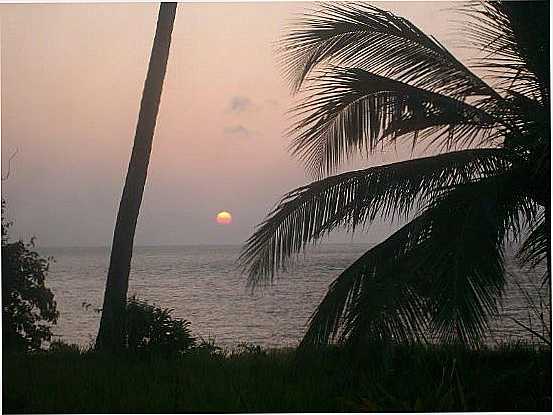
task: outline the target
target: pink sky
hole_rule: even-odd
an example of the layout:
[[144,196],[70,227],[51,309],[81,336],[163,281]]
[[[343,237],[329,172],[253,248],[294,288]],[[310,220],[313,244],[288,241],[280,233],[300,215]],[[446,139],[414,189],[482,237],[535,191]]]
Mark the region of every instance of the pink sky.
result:
[[[0,5],[1,27],[1,74],[2,158],[4,174],[8,157],[18,148],[10,179],[2,183],[2,196],[8,200],[8,216],[14,220],[13,237],[26,239],[35,234],[42,246],[105,246],[111,243],[114,221],[129,158],[145,75],[155,28],[158,4],[130,4],[38,4]],[[177,13],[167,72],[144,199],[136,236],[136,245],[242,243],[284,192],[310,181],[297,160],[291,158],[287,151],[288,139],[282,134],[289,124],[286,112],[294,101],[280,73],[273,47],[295,14],[315,5],[303,3],[180,3]],[[447,46],[452,47],[452,12],[439,11],[451,5],[443,2],[389,2],[376,4],[408,18],[424,31],[437,37]],[[402,156],[390,151],[353,164],[358,167],[392,162]],[[368,235],[357,235],[355,241],[379,241],[390,229],[389,225],[376,226]],[[232,225],[217,225],[215,215],[223,209],[233,213]],[[331,240],[347,242],[351,238],[338,235]]]

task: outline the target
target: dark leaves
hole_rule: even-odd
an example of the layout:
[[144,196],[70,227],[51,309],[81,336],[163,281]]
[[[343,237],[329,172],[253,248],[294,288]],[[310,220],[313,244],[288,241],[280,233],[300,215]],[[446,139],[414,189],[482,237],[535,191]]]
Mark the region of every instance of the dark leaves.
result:
[[535,216],[535,206],[521,191],[513,194],[512,187],[519,188],[521,183],[517,177],[508,174],[459,185],[437,197],[421,214],[383,242],[371,249],[340,275],[332,285],[313,317],[308,331],[302,343],[304,347],[325,344],[332,340],[350,343],[388,339],[403,342],[415,341],[427,336],[449,343],[460,342],[476,345],[487,328],[489,317],[497,312],[497,305],[504,287],[503,244],[506,235],[512,228],[520,229],[521,211],[527,220]]
[[429,90],[436,91],[453,96],[486,95],[495,95],[494,91],[456,59],[436,40],[426,35],[406,19],[372,6],[348,3],[334,4],[327,3],[296,22],[281,44],[281,54],[286,74],[295,90],[299,89],[310,72],[317,66],[330,63],[342,66],[366,69],[374,73]]
[[[509,237],[518,242],[528,224],[532,230],[518,256],[526,263],[544,260],[550,230],[536,223],[537,206],[550,205],[550,157],[549,66],[546,43],[548,4],[494,2],[469,5],[465,10],[473,20],[466,22],[469,41],[488,54],[479,63],[493,76],[501,95],[472,73],[434,39],[427,36],[403,18],[371,6],[351,4],[324,5],[299,22],[281,44],[285,70],[295,90],[303,89],[310,94],[295,110],[297,120],[290,132],[294,138],[291,149],[315,175],[327,174],[354,153],[365,153],[410,135],[413,146],[420,142],[438,146],[441,152],[477,146],[502,148],[459,151],[337,175],[313,183],[288,193],[247,242],[241,256],[252,286],[270,277],[286,265],[292,256],[340,225],[352,230],[379,217],[390,220],[415,214],[415,218],[389,238],[365,254],[335,280],[314,316],[302,345],[325,344],[332,340],[353,343],[363,340],[382,340],[414,341],[429,333],[443,341],[477,344],[499,302],[504,284],[503,243]],[[311,76],[315,69],[323,69],[321,76]]]
[[32,250],[32,246],[21,241],[9,242],[8,237],[8,228],[10,224],[4,217],[5,205],[2,201],[2,319],[3,343],[5,348],[26,351],[40,349],[42,343],[51,339],[51,325],[56,323],[58,315],[54,294],[45,284],[49,264],[48,260]]
[[294,137],[291,148],[293,154],[299,156],[312,173],[330,172],[345,159],[356,153],[371,152],[386,139],[391,141],[408,134],[420,134],[417,138],[432,137],[431,143],[439,141],[447,148],[462,147],[472,144],[479,145],[491,142],[490,138],[497,123],[495,119],[482,109],[455,99],[370,73],[360,69],[334,69],[317,78],[317,85],[307,89],[312,93],[305,102],[295,108],[294,112],[298,120],[289,131]]
[[[531,268],[535,268],[544,263],[547,259],[548,250],[550,250],[548,234],[549,230],[547,229],[545,217],[545,211],[542,211],[538,221],[534,223],[526,239],[517,253],[517,258],[522,266],[526,266]],[[544,276],[547,283],[550,277],[546,272]]]
[[496,83],[496,87],[503,91],[513,90],[539,100],[547,105],[549,98],[549,1],[491,1],[489,2],[473,2],[461,8],[461,12],[471,18],[469,22],[464,23],[464,34],[469,46],[474,47],[482,51],[485,55],[476,66],[486,69]]
[[416,159],[345,173],[327,178],[297,189],[287,194],[247,242],[240,258],[249,275],[249,282],[254,285],[265,277],[271,277],[285,265],[289,257],[299,252],[308,244],[320,238],[338,226],[354,229],[359,225],[372,222],[378,216],[391,219],[407,217],[412,208],[429,202],[439,194],[450,187],[482,177],[486,177],[502,171],[510,165],[510,154],[500,149],[479,149],[454,152],[431,157]]

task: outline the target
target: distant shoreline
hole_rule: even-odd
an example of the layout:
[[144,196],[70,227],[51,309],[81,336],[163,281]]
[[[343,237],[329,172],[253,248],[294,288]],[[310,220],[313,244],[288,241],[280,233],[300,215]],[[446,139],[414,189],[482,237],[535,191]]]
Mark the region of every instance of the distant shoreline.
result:
[[[168,248],[191,248],[222,247],[242,247],[244,243],[238,243],[234,244],[186,244],[140,245],[133,246],[136,249]],[[345,242],[321,242],[306,249],[316,248],[322,246],[365,246],[369,247],[375,245],[377,242],[353,242],[349,243]],[[111,246],[47,246],[39,245],[34,249],[39,250],[50,250],[73,249],[111,249]]]

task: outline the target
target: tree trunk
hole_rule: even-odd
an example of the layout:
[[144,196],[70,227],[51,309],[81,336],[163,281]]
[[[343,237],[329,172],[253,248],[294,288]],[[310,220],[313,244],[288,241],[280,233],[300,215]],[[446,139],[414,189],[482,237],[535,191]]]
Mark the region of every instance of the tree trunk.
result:
[[[545,207],[545,218],[547,241],[547,252],[546,257],[547,261],[546,268],[547,277],[550,281],[551,277],[551,265],[552,267],[551,260],[551,203],[550,199],[548,203]],[[551,303],[551,299],[550,300]]]
[[166,69],[174,20],[176,12],[176,3],[161,3],[158,17],[157,26],[150,59],[147,76],[145,82],[132,152],[118,213],[115,227],[99,332],[96,342],[96,349],[115,352],[120,350],[124,345],[124,319],[133,246],[134,236],[145,184],[156,122]]

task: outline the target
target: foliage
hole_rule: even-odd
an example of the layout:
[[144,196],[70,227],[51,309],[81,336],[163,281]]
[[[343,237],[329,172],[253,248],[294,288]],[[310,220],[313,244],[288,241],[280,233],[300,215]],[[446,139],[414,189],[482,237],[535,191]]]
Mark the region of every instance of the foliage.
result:
[[195,340],[192,336],[189,329],[190,322],[182,319],[174,318],[171,315],[172,309],[163,309],[150,304],[134,296],[129,299],[127,304],[125,333],[126,347],[130,352],[141,354],[156,354],[166,356],[182,353],[191,349],[195,345]]
[[49,260],[42,257],[36,252],[32,250],[34,247],[33,242],[25,243],[21,241],[9,242],[8,230],[11,224],[5,217],[6,204],[3,199],[1,224],[2,234],[2,325],[3,347],[7,350],[32,351],[40,349],[43,343],[51,339],[51,325],[56,323],[58,315],[53,292],[45,286],[45,282],[49,266]]
[[527,312],[527,318],[522,321],[512,317],[510,319],[534,339],[543,345],[551,346],[552,335],[551,334],[551,286],[536,285],[530,281],[524,287],[519,281],[515,281],[518,291],[519,296],[524,300],[523,304]]
[[[394,339],[410,343],[429,335],[444,342],[479,345],[491,317],[497,313],[505,283],[504,254],[507,240],[520,246],[517,257],[523,266],[533,267],[548,262],[544,280],[550,280],[550,140],[548,35],[549,15],[547,2],[477,2],[461,7],[468,46],[483,56],[474,67],[487,76],[480,78],[439,43],[403,18],[369,5],[346,3],[326,3],[298,20],[281,42],[280,50],[285,72],[295,92],[301,92],[302,101],[293,110],[296,120],[290,129],[292,151],[318,180],[286,194],[246,243],[240,258],[252,287],[271,280],[308,246],[339,227],[352,231],[370,224],[377,218],[407,222],[401,229],[371,249],[337,277],[314,314],[301,346],[317,346],[331,342],[359,343]],[[377,148],[405,143],[414,149],[432,149],[435,155],[334,175],[330,175],[352,156],[370,156]]]
[[274,351],[231,353],[213,355],[188,353],[168,359],[135,359],[133,355],[117,356],[93,353],[78,354],[73,351],[56,351],[26,357],[10,356],[4,360],[3,405],[5,413],[115,413],[119,412],[146,413],[190,413],[344,412],[377,411],[407,412],[462,411],[546,411],[551,410],[551,351],[535,350],[520,345],[502,349],[473,351],[451,349],[443,347],[392,347],[383,360],[385,369],[377,372],[368,369],[367,363],[374,360],[373,356],[364,354],[360,361],[338,348],[318,351],[302,358],[300,367],[294,351]]
[[51,343],[48,349],[49,352],[59,354],[76,354],[78,355],[82,353],[91,350],[89,349],[84,349],[75,344],[68,344],[58,340],[51,342]]

